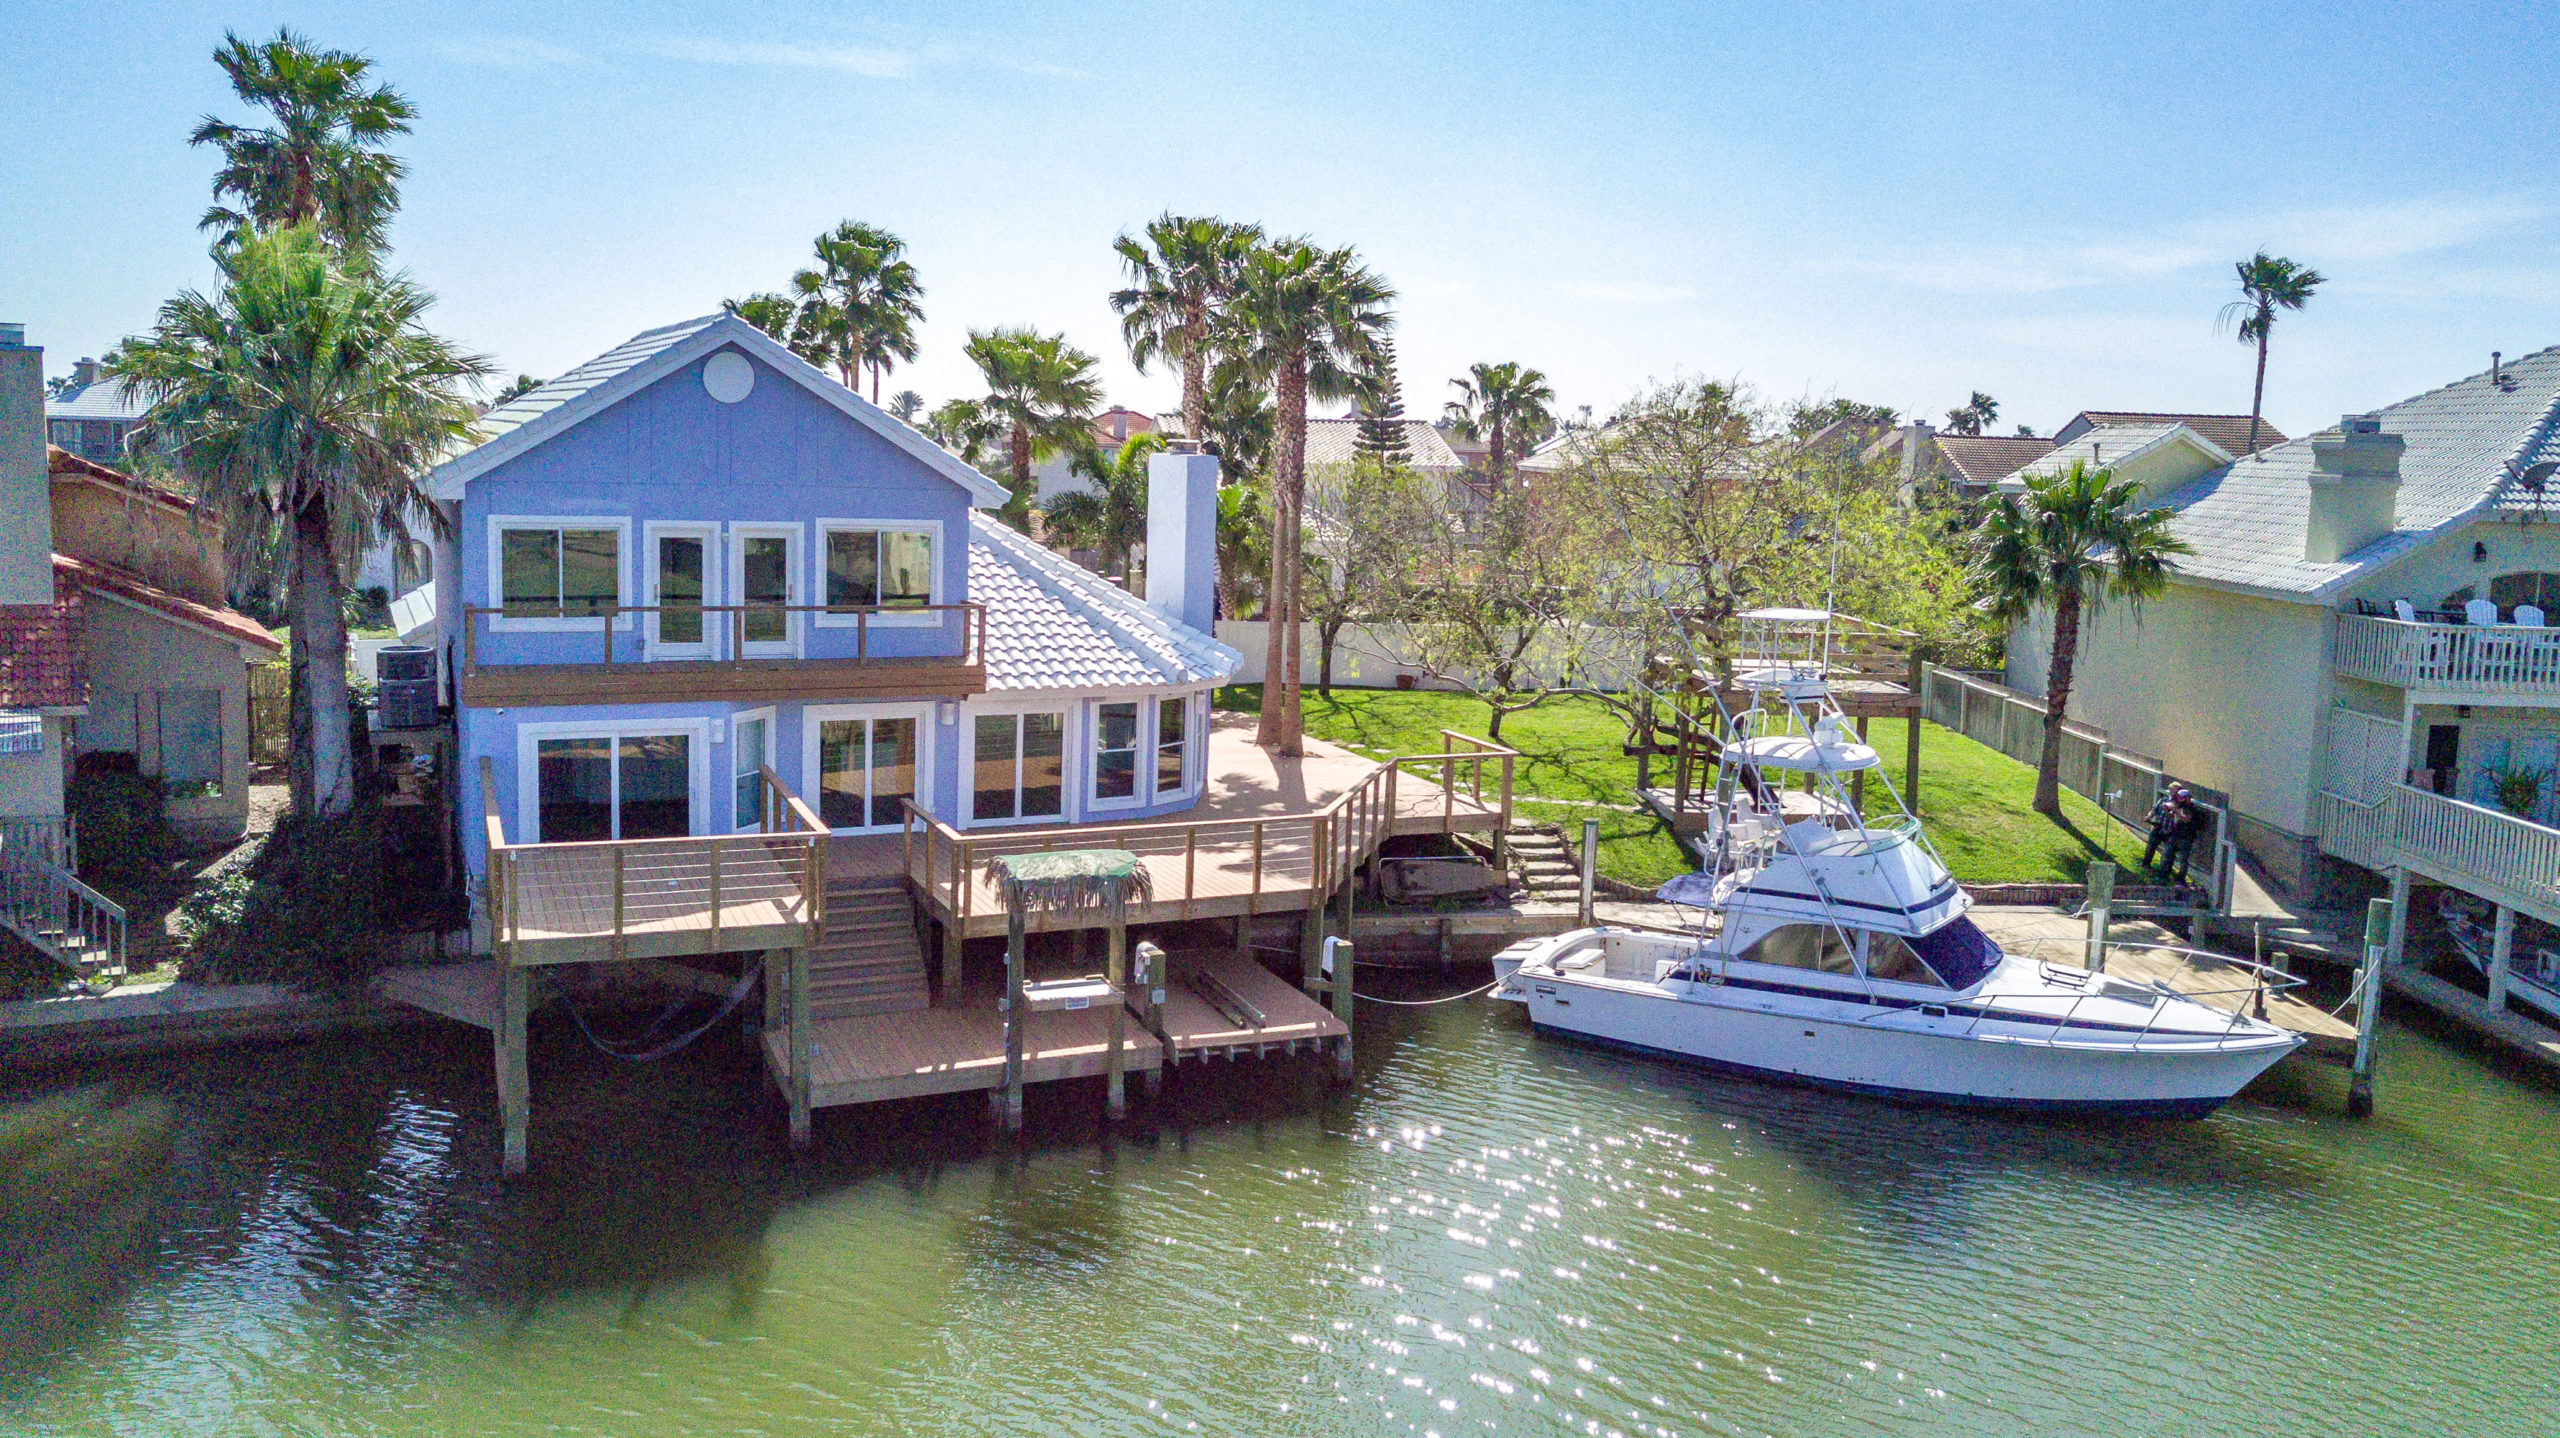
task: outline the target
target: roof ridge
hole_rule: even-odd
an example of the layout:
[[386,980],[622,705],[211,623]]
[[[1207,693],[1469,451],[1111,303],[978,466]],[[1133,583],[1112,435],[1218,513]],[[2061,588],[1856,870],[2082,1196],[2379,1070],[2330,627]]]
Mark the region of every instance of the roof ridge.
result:
[[970,511],[972,535],[982,533],[1012,553],[1028,561],[1035,570],[1034,579],[1073,604],[1091,620],[1129,630],[1150,629],[1155,636],[1178,645],[1204,639],[1210,645],[1224,648],[1220,641],[1162,613],[1137,596],[1047,548],[983,510]]

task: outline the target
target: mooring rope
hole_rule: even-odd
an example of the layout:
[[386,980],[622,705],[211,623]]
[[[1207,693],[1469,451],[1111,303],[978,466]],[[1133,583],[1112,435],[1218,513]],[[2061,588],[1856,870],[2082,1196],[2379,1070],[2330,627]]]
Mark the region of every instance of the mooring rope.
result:
[[[653,1048],[634,1052],[624,1050],[598,1036],[573,1000],[567,1004],[573,1020],[590,1043],[606,1055],[632,1062],[654,1061],[680,1051],[729,1016],[752,989],[761,972],[758,966],[751,962],[719,1008],[701,1024]],[[644,1039],[655,1033],[675,1014],[692,1001],[692,994],[687,994],[663,1011],[638,1037]]]
[[1484,986],[1458,994],[1427,1000],[1399,1000],[1383,998],[1353,991],[1353,997],[1358,1000],[1395,1006],[1424,1007],[1459,1001],[1479,996],[1499,987],[1502,981],[1497,980]]

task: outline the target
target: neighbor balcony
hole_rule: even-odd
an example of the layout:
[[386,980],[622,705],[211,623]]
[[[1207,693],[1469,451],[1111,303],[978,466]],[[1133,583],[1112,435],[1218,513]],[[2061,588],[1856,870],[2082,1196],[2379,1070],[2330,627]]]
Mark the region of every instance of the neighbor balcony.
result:
[[2334,616],[2333,667],[2337,674],[2414,691],[2490,695],[2548,695],[2560,700],[2560,627],[2485,625],[2418,621],[2342,612]]
[[971,696],[986,690],[987,618],[983,604],[965,602],[890,608],[775,604],[660,606],[599,605],[591,614],[531,616],[497,607],[465,606],[456,698],[466,708],[697,700],[742,703]]
[[2375,802],[2363,803],[2333,792],[2318,797],[2322,847],[2332,855],[2378,870],[2397,868],[2560,923],[2560,829],[2407,784],[2393,784]]

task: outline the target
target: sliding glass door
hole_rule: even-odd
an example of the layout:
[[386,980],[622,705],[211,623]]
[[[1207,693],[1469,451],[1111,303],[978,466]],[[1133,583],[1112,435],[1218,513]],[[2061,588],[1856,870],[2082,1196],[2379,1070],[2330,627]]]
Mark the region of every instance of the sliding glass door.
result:
[[890,830],[904,825],[903,801],[916,800],[923,807],[919,786],[926,771],[924,714],[915,708],[855,709],[814,705],[808,712],[812,768],[817,775],[818,807],[821,820],[832,830]]
[[536,841],[550,843],[678,837],[693,833],[692,736],[685,733],[543,737],[534,742]]

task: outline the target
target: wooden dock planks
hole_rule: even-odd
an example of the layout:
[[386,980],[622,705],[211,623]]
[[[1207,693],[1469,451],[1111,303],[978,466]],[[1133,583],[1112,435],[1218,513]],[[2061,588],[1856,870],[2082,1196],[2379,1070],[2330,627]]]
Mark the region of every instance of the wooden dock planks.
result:
[[[1001,1087],[1004,1073],[1004,1033],[992,990],[972,994],[966,1005],[820,1021],[812,1024],[810,1100],[812,1107],[830,1107]],[[1340,1020],[1259,965],[1227,955],[1205,955],[1186,960],[1208,970],[1260,1008],[1272,1022],[1261,1029],[1240,1029],[1177,984],[1168,985],[1164,1022],[1176,1059],[1224,1051],[1319,1043],[1348,1033]],[[1029,1084],[1103,1076],[1109,1030],[1107,1008],[1031,1013],[1025,1032],[1025,1079]],[[1166,1064],[1165,1047],[1132,1011],[1124,1026],[1124,1072],[1143,1074]],[[785,1037],[779,1030],[764,1035],[768,1070],[780,1076],[788,1069]]]

